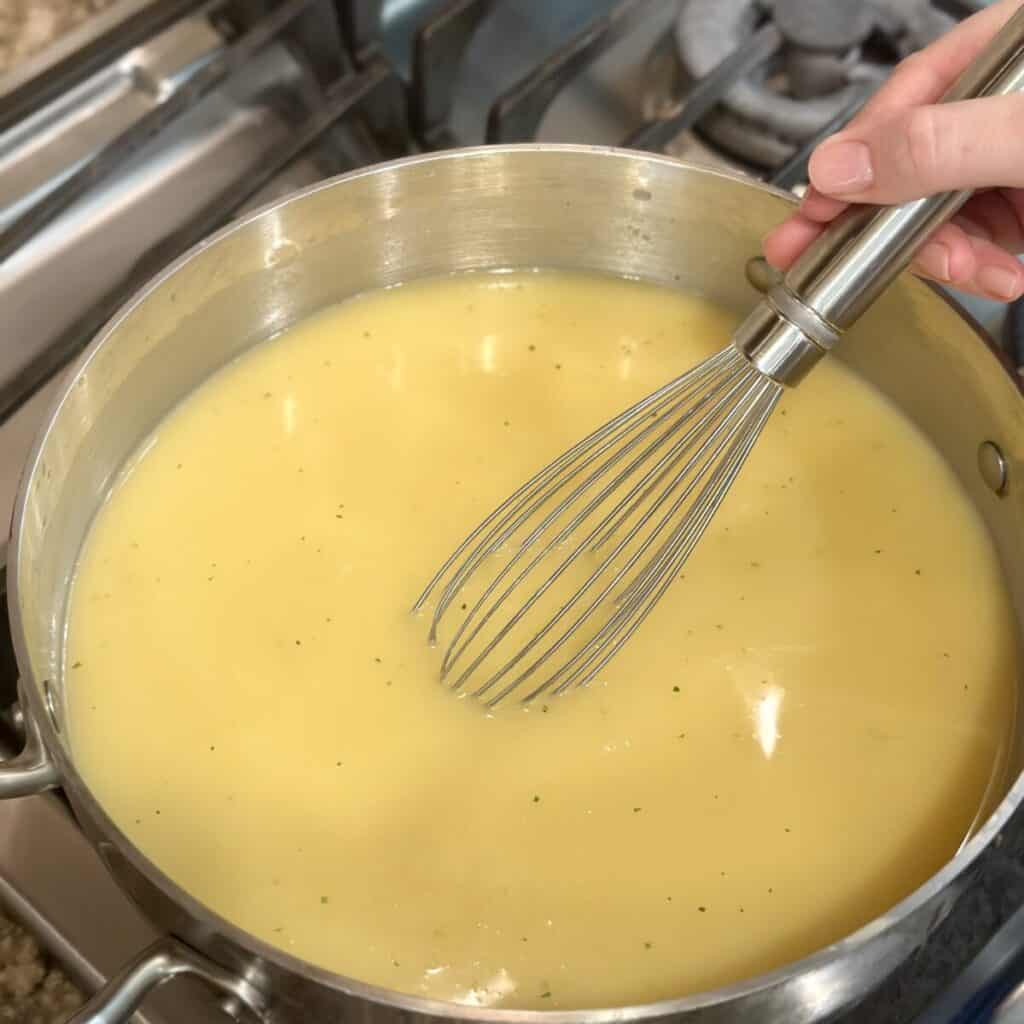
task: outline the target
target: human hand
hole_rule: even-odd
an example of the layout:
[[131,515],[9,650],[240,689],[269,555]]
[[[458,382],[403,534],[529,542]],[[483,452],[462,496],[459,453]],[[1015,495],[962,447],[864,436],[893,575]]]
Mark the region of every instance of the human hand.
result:
[[1024,250],[1024,94],[990,97],[946,104],[937,102],[1020,5],[1023,0],[1002,0],[967,19],[932,45],[904,60],[881,89],[843,130],[819,145],[809,161],[810,186],[797,211],[765,237],[763,244],[765,258],[780,270],[786,269],[831,220],[852,203],[894,204],[961,187],[979,189],[952,221],[935,231],[917,253],[913,268],[924,276],[997,301],[1009,301],[1024,295],[1024,268],[1013,255]]

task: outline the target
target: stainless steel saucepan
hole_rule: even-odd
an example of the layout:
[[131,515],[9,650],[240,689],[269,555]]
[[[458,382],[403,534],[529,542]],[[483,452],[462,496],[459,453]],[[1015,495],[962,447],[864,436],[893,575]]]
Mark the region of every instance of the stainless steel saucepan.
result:
[[[185,972],[198,975],[223,992],[235,1009],[271,1024],[318,1021],[503,1021],[512,1024],[582,1024],[666,1020],[802,1024],[825,1019],[864,996],[921,944],[942,919],[1022,801],[1024,749],[1015,749],[1007,793],[990,819],[941,871],[892,910],[848,938],[786,968],[714,992],[646,1005],[582,1012],[506,1011],[458,1006],[406,996],[319,969],[243,932],[204,907],[154,866],[110,820],[79,773],[68,740],[62,643],[70,580],[87,528],[124,461],[165,414],[206,378],[238,353],[324,306],[365,290],[428,275],[472,269],[545,266],[613,272],[695,291],[742,312],[757,298],[743,270],[765,232],[789,210],[790,198],[746,180],[655,156],[605,149],[534,145],[463,150],[385,164],[330,181],[275,204],[228,228],[175,263],[110,321],[72,372],[32,453],[18,497],[7,573],[27,740],[22,755],[0,767],[0,796],[18,796],[60,785],[112,873],[168,937],[142,953],[75,1020],[106,1024],[124,1020],[154,985]],[[1024,607],[1024,403],[1016,378],[978,330],[929,286],[904,276],[865,317],[838,354],[884,391],[929,434],[967,489],[995,541],[1019,617]],[[288,757],[289,736],[267,758]]]

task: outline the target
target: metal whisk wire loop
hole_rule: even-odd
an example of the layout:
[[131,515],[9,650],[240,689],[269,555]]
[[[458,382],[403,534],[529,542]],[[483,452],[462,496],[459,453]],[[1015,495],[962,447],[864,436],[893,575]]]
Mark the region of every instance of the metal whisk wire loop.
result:
[[450,685],[494,705],[529,684],[523,701],[589,683],[640,627],[692,552],[778,400],[781,389],[730,346],[637,403],[554,460],[500,505],[463,541],[426,587],[413,609],[419,612],[435,596],[429,639],[436,644],[443,620],[457,607],[466,613],[454,624],[442,657],[441,675]]

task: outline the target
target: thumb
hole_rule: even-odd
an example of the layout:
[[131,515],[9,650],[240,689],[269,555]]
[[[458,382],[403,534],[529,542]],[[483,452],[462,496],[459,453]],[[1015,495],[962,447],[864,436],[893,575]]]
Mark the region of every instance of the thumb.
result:
[[809,162],[809,179],[819,193],[849,201],[872,203],[898,203],[939,192],[961,188],[1024,187],[1024,95],[1020,94],[922,106],[894,113],[891,117],[842,132],[820,144]]

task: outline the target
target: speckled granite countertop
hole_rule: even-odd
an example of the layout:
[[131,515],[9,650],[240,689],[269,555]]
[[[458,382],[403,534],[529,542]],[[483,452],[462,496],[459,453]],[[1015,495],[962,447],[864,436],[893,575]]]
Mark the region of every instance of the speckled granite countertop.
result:
[[111,6],[116,0],[0,0],[0,76],[23,61],[38,54],[50,44],[97,13]]
[[62,1024],[82,1002],[82,997],[58,968],[51,964],[35,940],[5,917],[0,916],[0,1024]]

